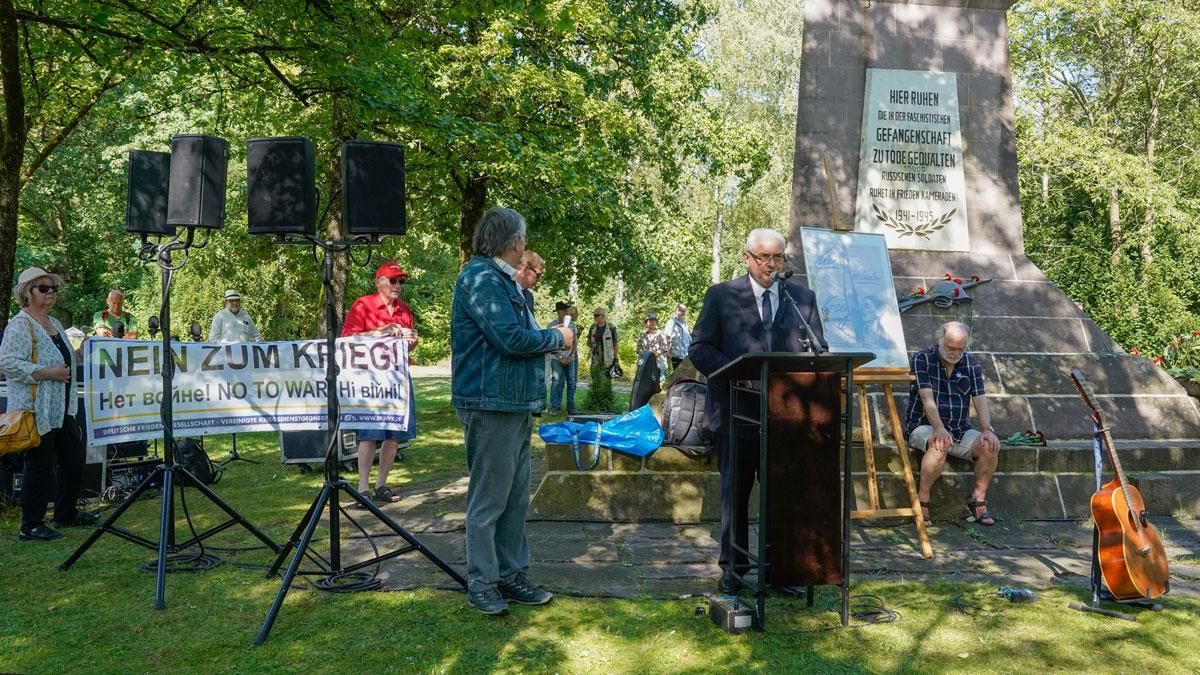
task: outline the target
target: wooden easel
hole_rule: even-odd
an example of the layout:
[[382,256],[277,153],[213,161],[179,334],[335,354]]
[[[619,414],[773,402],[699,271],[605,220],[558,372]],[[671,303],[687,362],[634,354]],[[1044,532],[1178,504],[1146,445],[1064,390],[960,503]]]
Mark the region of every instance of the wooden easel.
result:
[[[907,384],[913,379],[906,368],[872,368],[855,370],[854,383],[857,389],[858,402],[867,476],[868,497],[870,508],[851,510],[851,518],[901,517],[913,517],[923,555],[926,559],[933,556],[931,544],[926,530],[911,466],[904,431],[895,403],[892,384]],[[867,385],[881,385],[902,468],[902,475],[909,494],[911,506],[884,510],[880,505],[872,437],[872,425],[866,389]]]

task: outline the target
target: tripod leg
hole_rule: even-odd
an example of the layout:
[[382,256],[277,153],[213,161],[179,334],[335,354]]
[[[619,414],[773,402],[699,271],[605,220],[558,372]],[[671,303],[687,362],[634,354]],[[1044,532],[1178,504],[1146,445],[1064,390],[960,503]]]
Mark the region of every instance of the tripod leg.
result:
[[195,488],[233,519],[266,545],[274,552],[279,552],[281,547],[255,527],[222,499],[206,485],[201,481],[197,479],[184,469],[176,469],[181,473],[183,481]]
[[298,571],[299,566],[309,545],[319,520],[319,514],[324,507],[334,489],[330,484],[326,484],[319,495],[312,508],[312,516],[307,523],[300,541],[297,546],[295,554],[284,575],[279,589],[255,641],[256,646],[263,644],[267,638],[288,591]]
[[160,477],[164,466],[160,465],[148,476],[137,487],[100,526],[93,530],[89,536],[76,550],[70,557],[59,566],[59,570],[66,571],[94,544],[96,540],[116,522],[130,506],[134,504],[156,479]]
[[163,481],[158,553],[156,572],[156,588],[154,605],[155,609],[165,609],[165,582],[168,547],[168,530],[172,527],[174,475],[174,468],[168,465],[163,468]]
[[302,534],[305,530],[310,519],[315,518],[319,521],[319,515],[315,515],[318,500],[311,503],[306,513],[297,525],[289,539],[279,552],[267,573],[267,579],[277,575],[280,568],[290,552],[297,546]]
[[355,501],[364,506],[381,522],[403,539],[411,546],[415,548],[427,559],[432,562],[456,582],[462,586],[464,590],[469,586],[464,577],[446,563],[436,554],[427,548],[416,538],[393,520],[369,499],[343,482],[342,487]]

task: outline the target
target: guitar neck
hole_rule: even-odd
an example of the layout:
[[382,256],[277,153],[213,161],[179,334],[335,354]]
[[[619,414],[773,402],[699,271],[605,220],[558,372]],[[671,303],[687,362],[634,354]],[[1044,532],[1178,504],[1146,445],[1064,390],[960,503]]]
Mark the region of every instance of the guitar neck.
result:
[[1127,504],[1133,504],[1129,490],[1129,485],[1113,443],[1109,430],[1101,425],[1098,424],[1105,448],[1113,468],[1114,474],[1119,482]]
[[[1131,508],[1134,503],[1131,497],[1130,487],[1122,467],[1109,431],[1103,422],[1102,415],[1083,374],[1078,370],[1073,370],[1071,377],[1085,403],[1091,411],[1093,421],[1107,453],[1115,475],[1120,485],[1127,507]],[[1133,514],[1133,519],[1134,526],[1140,535],[1142,528],[1140,514]]]

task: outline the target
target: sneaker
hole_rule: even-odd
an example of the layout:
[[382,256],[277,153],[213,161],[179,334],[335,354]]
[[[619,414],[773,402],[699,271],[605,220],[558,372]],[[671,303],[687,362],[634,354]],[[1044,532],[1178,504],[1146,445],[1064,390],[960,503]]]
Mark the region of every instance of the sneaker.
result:
[[510,583],[501,583],[496,586],[503,598],[520,604],[531,605],[543,605],[550,602],[553,597],[551,593],[541,589],[529,582],[524,572],[518,572]]
[[22,528],[19,535],[19,539],[23,541],[48,541],[62,538],[63,534],[43,524],[39,524],[28,529]]
[[54,522],[57,527],[84,527],[93,526],[99,518],[96,514],[82,511],[77,511],[73,518],[67,521],[62,522],[55,520]]
[[468,592],[468,603],[486,615],[498,616],[508,614],[509,610],[508,604],[502,596],[499,590],[494,585],[481,591],[473,592]]
[[375,489],[372,496],[373,500],[377,503],[392,503],[400,501],[401,498],[393,493],[389,487],[385,486],[382,486]]

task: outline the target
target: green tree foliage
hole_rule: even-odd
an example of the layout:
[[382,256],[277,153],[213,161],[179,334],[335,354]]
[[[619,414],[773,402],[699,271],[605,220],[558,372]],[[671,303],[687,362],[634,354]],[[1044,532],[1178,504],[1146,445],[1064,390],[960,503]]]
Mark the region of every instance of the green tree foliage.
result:
[[1200,155],[1195,151],[1194,130],[1200,118],[1200,70],[1194,57],[1200,47],[1200,3],[1192,0],[1035,0],[1019,4],[1011,14],[1014,83],[1018,99],[1018,132],[1026,244],[1029,255],[1118,342],[1153,354],[1174,337],[1200,326],[1200,288],[1193,273],[1200,258]]

